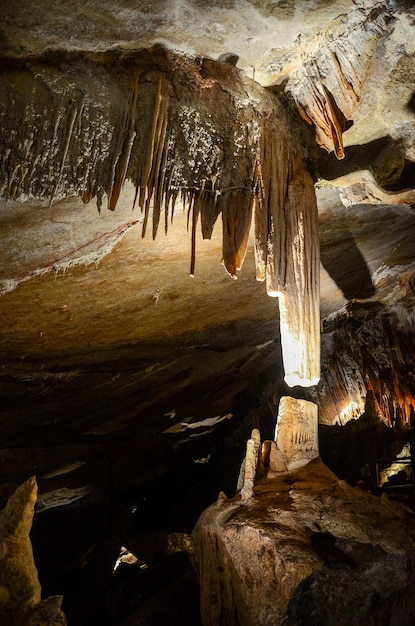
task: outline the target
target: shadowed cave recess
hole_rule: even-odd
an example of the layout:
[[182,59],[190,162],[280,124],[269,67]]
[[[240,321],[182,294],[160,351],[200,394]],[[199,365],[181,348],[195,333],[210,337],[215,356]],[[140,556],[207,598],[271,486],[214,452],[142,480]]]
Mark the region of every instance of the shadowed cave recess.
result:
[[415,621],[414,455],[415,451],[415,214],[415,11],[411,2],[393,0],[201,1],[90,0],[84,3],[47,0],[39,5],[2,1],[0,58],[0,625],[142,626],[411,626]]

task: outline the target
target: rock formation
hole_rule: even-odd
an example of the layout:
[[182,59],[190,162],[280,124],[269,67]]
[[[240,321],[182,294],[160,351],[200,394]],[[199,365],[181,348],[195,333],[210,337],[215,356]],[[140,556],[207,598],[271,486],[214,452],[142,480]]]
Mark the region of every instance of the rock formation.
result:
[[319,455],[318,438],[318,408],[316,404],[305,400],[300,400],[286,396],[280,399],[275,438],[275,444],[283,456],[287,469],[291,470],[307,463]]
[[[32,534],[44,594],[53,596],[22,617],[23,623],[47,621],[40,613],[57,612],[61,592],[70,626],[89,626],[93,623],[161,623],[199,626],[197,594],[191,614],[186,613],[188,594],[177,575],[190,574],[185,555],[168,565],[156,538],[190,531],[200,514],[221,490],[232,495],[240,471],[237,499],[222,501],[202,518],[212,550],[201,552],[204,620],[210,622],[209,605],[221,621],[259,623],[284,619],[287,624],[330,624],[330,620],[402,626],[414,610],[403,586],[411,587],[412,517],[408,514],[408,557],[402,555],[404,516],[400,508],[394,524],[387,505],[337,482],[314,458],[319,454],[338,476],[376,491],[376,461],[402,453],[415,418],[414,333],[415,273],[415,93],[415,8],[411,0],[68,0],[4,0],[0,9],[0,495],[4,502],[29,475],[37,474],[41,493]],[[215,514],[226,517],[235,505],[238,538],[225,554],[228,528]],[[140,568],[113,568],[122,545],[148,567]],[[375,515],[386,535],[374,538]],[[262,559],[254,552],[252,537],[261,545]],[[405,474],[411,479],[411,463],[406,461]],[[211,528],[222,529],[213,542]],[[325,592],[326,606],[315,599]]]
[[66,619],[60,608],[62,596],[54,596],[41,601],[41,589],[35,564],[29,535],[32,525],[35,504],[37,497],[37,486],[35,478],[30,478],[22,485],[10,497],[5,507],[0,513],[0,625],[5,626],[66,626]]
[[[191,238],[190,275],[195,276],[196,229],[200,219],[203,238],[210,238],[218,216],[222,215],[223,263],[230,276],[236,278],[245,258],[254,207],[257,280],[265,280],[268,295],[280,296],[281,332],[286,379],[289,385],[315,385],[320,378],[319,263],[318,214],[313,180],[305,165],[306,147],[302,146],[283,103],[259,87],[253,88],[233,67],[203,59],[181,58],[158,46],[151,50],[132,53],[108,53],[104,55],[50,54],[24,63],[9,62],[1,76],[0,122],[5,130],[1,139],[0,194],[9,199],[48,199],[50,207],[58,199],[77,193],[86,202],[96,197],[99,209],[105,193],[110,211],[115,209],[125,180],[131,180],[136,189],[133,207],[137,201],[143,215],[142,235],[152,214],[152,234],[155,239],[163,209],[165,233],[174,214],[176,201],[179,195],[187,212]],[[62,63],[71,63],[73,76],[69,79],[62,69]],[[223,106],[216,106],[219,97]]]
[[248,501],[241,500],[239,495],[229,500],[223,496],[203,513],[196,526],[193,535],[201,587],[202,620],[205,626],[297,626],[301,625],[314,626],[360,626],[367,623],[412,626],[415,616],[415,601],[413,596],[415,553],[415,536],[413,525],[408,523],[408,511],[405,507],[390,503],[386,497],[378,498],[339,480],[317,459],[296,470],[280,473],[258,481],[255,486],[255,497]]

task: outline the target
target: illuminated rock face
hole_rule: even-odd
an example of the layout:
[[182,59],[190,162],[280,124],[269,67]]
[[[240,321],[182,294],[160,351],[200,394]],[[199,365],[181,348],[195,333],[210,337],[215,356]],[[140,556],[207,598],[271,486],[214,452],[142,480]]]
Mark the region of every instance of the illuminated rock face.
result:
[[202,619],[205,626],[277,626],[289,624],[322,624],[326,626],[374,624],[396,624],[412,626],[415,616],[415,602],[411,588],[413,584],[410,564],[414,560],[415,535],[406,508],[357,489],[337,479],[318,459],[301,468],[260,481],[255,486],[255,497],[245,504],[238,496],[229,500],[222,497],[203,513],[195,528],[193,535],[202,591],[201,600]]
[[284,395],[280,401],[275,437],[277,447],[283,454],[288,470],[304,465],[319,455],[318,448],[318,408],[316,404],[305,400],[299,400]]
[[299,165],[294,171],[293,178],[289,186],[286,206],[288,241],[286,249],[287,279],[285,289],[279,299],[281,339],[285,378],[288,385],[292,387],[298,385],[306,387],[316,385],[320,378],[320,258],[318,228],[318,214],[313,181],[304,167]]
[[324,368],[324,375],[316,389],[316,400],[320,408],[319,421],[323,424],[334,424],[343,425],[351,419],[359,418],[363,414],[365,401],[368,393],[372,392],[377,417],[389,427],[399,424],[410,424],[415,405],[413,387],[413,377],[409,374],[408,367],[414,353],[414,340],[412,335],[413,321],[412,298],[407,305],[396,306],[394,310],[386,312],[382,306],[376,305],[373,311],[366,312],[360,304],[355,304],[355,319],[351,315],[324,337],[324,353],[328,363]]

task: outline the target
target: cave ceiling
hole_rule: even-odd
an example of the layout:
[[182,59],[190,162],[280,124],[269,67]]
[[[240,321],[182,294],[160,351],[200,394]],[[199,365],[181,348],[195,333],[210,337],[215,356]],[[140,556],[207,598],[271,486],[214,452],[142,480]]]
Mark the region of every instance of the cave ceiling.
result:
[[[340,424],[362,412],[367,389],[374,389],[382,419],[391,426],[398,407],[408,423],[414,390],[412,325],[415,277],[415,11],[411,1],[327,0],[85,1],[3,2],[0,43],[1,189],[0,343],[2,399],[0,417],[4,461],[18,463],[9,473],[5,494],[18,473],[30,472],[32,462],[9,451],[34,445],[35,465],[46,474],[59,462],[49,448],[58,445],[60,462],[103,457],[109,439],[121,448],[112,453],[114,481],[125,481],[118,459],[135,436],[140,450],[193,445],[191,456],[209,457],[212,431],[242,417],[261,378],[274,368],[280,391],[286,390],[282,372],[277,299],[268,297],[258,275],[257,237],[251,224],[252,192],[264,193],[255,160],[262,149],[260,129],[268,129],[280,163],[290,163],[278,180],[288,180],[298,158],[314,179],[319,216],[321,259],[322,382],[309,393],[321,404],[321,422]],[[138,460],[132,481],[156,474],[158,452],[152,465]],[[277,397],[271,384],[267,411],[275,414]],[[238,198],[239,213],[235,214],[235,190],[246,190]],[[391,362],[403,364],[392,376]]]

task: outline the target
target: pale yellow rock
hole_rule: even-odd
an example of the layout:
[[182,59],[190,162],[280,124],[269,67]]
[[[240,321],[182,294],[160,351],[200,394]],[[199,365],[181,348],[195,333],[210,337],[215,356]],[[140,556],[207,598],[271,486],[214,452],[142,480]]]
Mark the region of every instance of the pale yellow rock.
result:
[[280,401],[275,437],[277,447],[281,452],[288,469],[292,469],[306,464],[314,458],[319,457],[318,440],[318,409],[317,405],[309,401],[283,396]]
[[272,475],[274,473],[278,473],[282,472],[287,471],[287,467],[282,453],[276,446],[275,442],[270,442],[269,459],[269,464],[268,475]]
[[5,507],[0,513],[0,626],[62,626],[66,625],[66,619],[60,608],[62,598],[57,596],[41,601],[41,588],[38,577],[38,573],[34,560],[32,547],[29,535],[33,521],[34,509],[37,497],[37,485],[35,477],[31,477],[22,485],[10,497]]

